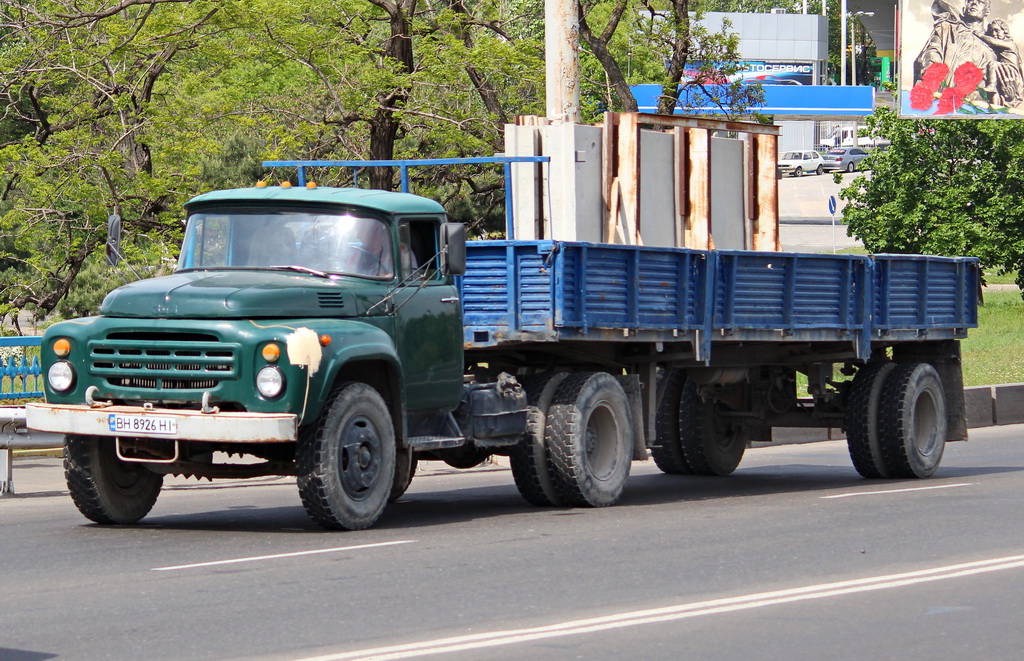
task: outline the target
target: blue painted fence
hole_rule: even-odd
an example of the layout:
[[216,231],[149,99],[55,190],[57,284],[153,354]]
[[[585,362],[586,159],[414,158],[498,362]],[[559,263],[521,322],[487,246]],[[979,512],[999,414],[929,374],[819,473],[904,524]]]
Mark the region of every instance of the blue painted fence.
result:
[[[41,369],[38,357],[32,357],[29,362],[22,349],[22,356],[10,356],[5,359],[0,358],[0,400],[43,397]],[[19,337],[0,337],[0,348],[15,347],[38,347],[41,343],[41,337],[17,336]]]

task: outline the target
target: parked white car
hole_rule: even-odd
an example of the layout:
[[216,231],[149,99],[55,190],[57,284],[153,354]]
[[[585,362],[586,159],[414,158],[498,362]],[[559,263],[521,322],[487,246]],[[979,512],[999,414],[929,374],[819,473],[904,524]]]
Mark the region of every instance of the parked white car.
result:
[[795,177],[799,177],[806,173],[812,172],[819,175],[824,172],[824,162],[820,153],[814,150],[798,150],[784,152],[778,163],[779,170],[781,174],[789,174]]

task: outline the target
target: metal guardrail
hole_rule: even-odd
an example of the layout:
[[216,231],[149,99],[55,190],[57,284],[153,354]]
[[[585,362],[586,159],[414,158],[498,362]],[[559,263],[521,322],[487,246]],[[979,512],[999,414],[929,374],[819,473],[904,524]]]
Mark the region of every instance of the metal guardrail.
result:
[[0,337],[0,400],[4,400],[42,397],[41,367],[37,356],[33,356],[30,361],[23,350],[28,347],[37,347],[41,345],[41,336],[18,336],[16,337]]
[[[0,400],[31,399],[43,397],[41,369],[38,358],[34,356],[29,360],[23,349],[27,347],[37,347],[41,345],[41,337],[35,336],[0,337]],[[13,449],[43,449],[60,447],[63,443],[62,435],[36,432],[30,433],[25,424],[25,409],[21,406],[0,406],[0,495],[15,492],[13,476]]]

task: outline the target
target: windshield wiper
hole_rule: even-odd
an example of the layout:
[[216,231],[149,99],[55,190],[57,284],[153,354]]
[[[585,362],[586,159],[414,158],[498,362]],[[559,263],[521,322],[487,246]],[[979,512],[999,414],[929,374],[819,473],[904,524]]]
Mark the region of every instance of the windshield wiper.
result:
[[292,270],[310,274],[313,275],[324,278],[335,279],[337,276],[326,272],[303,266],[297,265],[273,265],[266,267],[275,270]]

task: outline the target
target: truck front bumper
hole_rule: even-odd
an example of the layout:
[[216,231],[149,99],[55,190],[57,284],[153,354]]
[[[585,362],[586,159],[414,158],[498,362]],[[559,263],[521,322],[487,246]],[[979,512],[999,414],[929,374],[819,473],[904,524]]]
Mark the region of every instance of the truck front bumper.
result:
[[295,441],[297,437],[297,416],[289,414],[234,412],[204,413],[200,411],[122,406],[91,407],[87,405],[70,405],[31,403],[26,405],[26,426],[31,430],[56,433],[120,437],[137,437],[169,440],[238,443],[266,443]]

